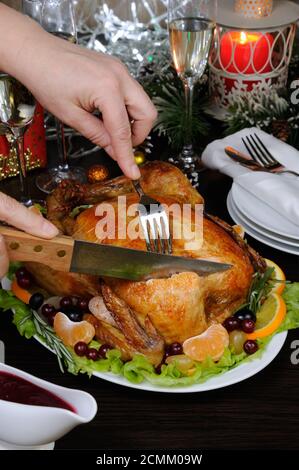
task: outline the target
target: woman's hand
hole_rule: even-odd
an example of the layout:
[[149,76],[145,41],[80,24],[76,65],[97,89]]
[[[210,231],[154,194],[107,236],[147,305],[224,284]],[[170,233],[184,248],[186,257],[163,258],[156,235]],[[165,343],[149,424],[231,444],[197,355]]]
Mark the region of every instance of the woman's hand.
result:
[[[54,237],[59,233],[56,227],[40,215],[25,207],[12,198],[0,192],[0,220],[5,222],[28,233],[42,238],[49,239]],[[9,261],[4,240],[4,239],[0,234],[0,279],[7,273],[9,265]]]
[[[124,65],[114,58],[76,46],[47,33],[35,22],[3,5],[0,5],[0,69],[12,75],[27,86],[41,104],[65,123],[76,129],[95,144],[103,147],[112,158],[116,160],[123,171],[129,178],[138,179],[140,172],[134,160],[132,147],[142,142],[150,131],[156,116],[155,108],[142,88],[130,75]],[[97,118],[90,113],[96,110],[101,111],[102,119]]]

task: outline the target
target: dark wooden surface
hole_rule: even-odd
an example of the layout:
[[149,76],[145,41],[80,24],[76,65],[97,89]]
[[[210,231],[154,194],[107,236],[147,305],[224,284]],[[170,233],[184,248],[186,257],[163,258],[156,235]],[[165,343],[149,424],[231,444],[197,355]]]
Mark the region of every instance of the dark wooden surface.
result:
[[[0,338],[6,343],[6,363],[45,379],[67,387],[79,388],[92,394],[97,400],[99,409],[96,417],[90,424],[79,427],[57,442],[56,449],[173,449],[177,448],[216,449],[299,449],[299,366],[292,365],[290,360],[292,340],[299,339],[299,331],[290,333],[280,354],[268,367],[257,375],[239,384],[222,389],[203,393],[189,394],[166,394],[145,392],[123,387],[95,378],[81,376],[61,375],[54,356],[35,341],[21,338],[12,324],[10,315],[0,313]],[[229,221],[225,201],[232,181],[216,172],[206,172],[201,177],[201,191],[206,198],[209,211]],[[267,247],[249,238],[249,242],[265,256],[279,263],[290,280],[299,280],[299,257],[292,256]],[[12,193],[17,186],[17,180],[1,184],[0,189]]]

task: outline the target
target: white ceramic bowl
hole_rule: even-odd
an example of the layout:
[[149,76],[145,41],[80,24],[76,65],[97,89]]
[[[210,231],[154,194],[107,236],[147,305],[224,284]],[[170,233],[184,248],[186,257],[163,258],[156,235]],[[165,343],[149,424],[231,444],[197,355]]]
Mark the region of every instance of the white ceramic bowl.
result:
[[88,393],[78,390],[62,387],[38,378],[20,370],[0,363],[0,371],[9,373],[26,380],[52,393],[68,403],[77,411],[75,413],[68,410],[59,408],[41,406],[25,405],[3,400],[0,400],[0,440],[14,445],[25,446],[35,446],[47,444],[60,438],[78,425],[90,422],[97,413],[97,404],[94,398]]

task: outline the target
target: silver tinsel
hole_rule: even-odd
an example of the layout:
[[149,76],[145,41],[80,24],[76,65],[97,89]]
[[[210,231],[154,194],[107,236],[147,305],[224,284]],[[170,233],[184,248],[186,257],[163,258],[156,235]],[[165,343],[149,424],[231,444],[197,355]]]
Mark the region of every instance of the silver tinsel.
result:
[[[128,68],[134,78],[139,79],[150,63],[152,74],[155,69],[161,73],[162,69],[168,65],[170,61],[168,35],[165,27],[167,0],[122,0],[115,2],[117,6],[113,9],[110,1],[88,0],[82,1],[74,0],[76,10],[79,44],[97,52],[103,52],[118,57]],[[78,133],[66,127],[65,134],[67,139],[70,159],[77,159],[95,152],[99,149],[95,146],[87,149],[85,146],[75,150],[74,142],[78,138]],[[49,140],[53,140],[57,137],[55,128],[48,121],[47,136]]]

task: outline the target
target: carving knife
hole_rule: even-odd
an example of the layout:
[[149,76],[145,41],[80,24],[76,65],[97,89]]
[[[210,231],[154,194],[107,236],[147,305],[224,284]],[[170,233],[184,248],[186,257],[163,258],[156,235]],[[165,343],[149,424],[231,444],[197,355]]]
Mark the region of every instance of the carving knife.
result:
[[62,236],[49,240],[41,239],[8,227],[0,226],[0,232],[4,237],[9,255],[11,261],[38,262],[60,271],[81,273],[118,278],[136,281],[141,281],[156,278],[166,278],[176,273],[185,272],[195,272],[200,276],[204,276],[230,269],[232,265],[205,260],[159,254],[114,246],[75,240],[69,237]]

